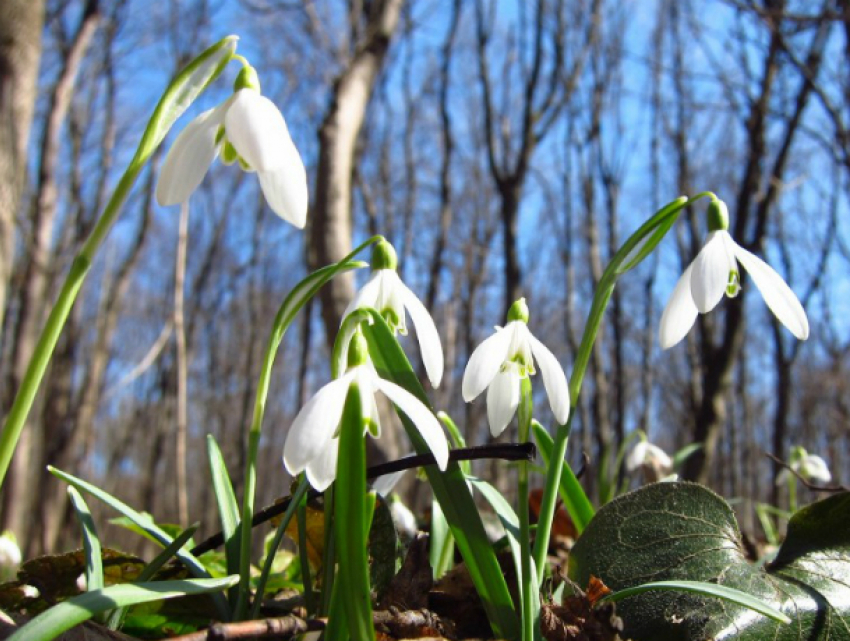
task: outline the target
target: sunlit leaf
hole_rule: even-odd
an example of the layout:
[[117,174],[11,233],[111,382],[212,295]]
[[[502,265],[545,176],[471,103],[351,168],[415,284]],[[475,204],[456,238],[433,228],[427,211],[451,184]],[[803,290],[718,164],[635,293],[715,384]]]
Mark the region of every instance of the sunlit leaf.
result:
[[762,568],[746,561],[733,511],[724,500],[706,488],[692,483],[655,483],[618,498],[600,509],[572,550],[570,558],[570,578],[583,586],[594,574],[616,593],[652,582],[696,581],[739,590],[792,618],[792,624],[782,624],[719,594],[714,597],[682,590],[649,590],[617,602],[617,613],[624,619],[626,635],[637,641],[701,641],[705,639],[755,641],[765,639],[787,641],[845,641],[850,639],[850,493],[840,493],[807,507],[791,517],[787,537],[773,562]]

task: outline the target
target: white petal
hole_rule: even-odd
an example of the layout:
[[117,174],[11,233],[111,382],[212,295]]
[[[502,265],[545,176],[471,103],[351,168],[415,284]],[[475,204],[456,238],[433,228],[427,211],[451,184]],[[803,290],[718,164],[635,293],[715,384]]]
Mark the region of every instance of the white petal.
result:
[[491,382],[496,375],[507,358],[513,334],[512,330],[507,327],[497,330],[494,334],[483,341],[474,351],[466,367],[462,383],[462,394],[465,401],[469,402],[476,398]]
[[692,263],[691,290],[694,302],[699,312],[704,313],[711,311],[720,301],[725,293],[730,271],[736,268],[733,257],[730,261],[730,253],[726,243],[729,233],[722,231],[717,231],[709,234],[707,242]]
[[314,458],[307,464],[306,471],[307,479],[311,486],[320,492],[325,490],[335,479],[336,474],[339,442],[337,438],[333,438],[323,449],[318,456]]
[[439,387],[444,369],[444,357],[439,334],[430,313],[416,296],[404,283],[399,280],[398,290],[403,302],[404,306],[410,314],[412,322],[415,328],[422,358],[425,369],[432,386],[435,388]]
[[218,152],[219,147],[215,140],[218,129],[222,122],[227,103],[205,112],[194,119],[179,135],[170,149],[162,166],[156,188],[156,199],[160,205],[167,206],[186,202],[194,191],[200,184]]
[[673,466],[673,461],[665,451],[656,445],[650,443],[646,443],[646,449],[644,459],[648,463],[656,465],[665,470],[671,470]]
[[764,298],[766,304],[780,322],[788,328],[794,336],[801,340],[807,339],[809,335],[809,326],[806,313],[795,294],[775,270],[760,258],[734,243],[735,256],[747,271]]
[[698,314],[698,310],[691,294],[691,277],[693,266],[693,262],[685,271],[678,281],[663,313],[660,324],[659,338],[662,349],[667,349],[675,345],[683,339],[693,325]]
[[407,335],[406,317],[403,299],[402,290],[406,289],[395,269],[382,269],[382,286],[380,291],[378,303],[379,307],[378,311],[383,312],[388,309],[392,311],[397,318],[397,331],[402,335]]
[[381,391],[408,416],[417,428],[436,459],[439,469],[444,471],[447,465],[449,452],[447,440],[442,427],[432,412],[421,401],[401,387],[389,381],[375,376],[373,383],[375,387]]
[[226,136],[239,154],[255,171],[267,171],[290,165],[292,160],[290,150],[294,147],[283,116],[271,100],[252,89],[243,89],[236,92],[224,120]]
[[488,422],[490,426],[491,434],[495,437],[499,436],[506,428],[516,412],[520,399],[520,391],[519,376],[514,372],[510,370],[497,374],[490,384],[487,395]]
[[258,170],[257,173],[263,193],[270,208],[279,216],[299,229],[303,229],[306,223],[308,208],[308,192],[306,172],[300,157],[291,141],[286,154],[286,160],[282,166],[269,170]]
[[643,464],[646,458],[647,448],[648,442],[641,440],[631,450],[625,461],[625,467],[628,472],[632,472],[640,468]]
[[373,308],[377,309],[377,302],[382,284],[382,272],[386,270],[377,270],[372,272],[371,276],[367,282],[356,294],[345,310],[342,316],[343,319],[356,309],[365,308]]
[[327,384],[316,393],[299,412],[291,426],[285,442],[283,459],[286,468],[293,476],[303,471],[311,460],[323,454],[327,448],[341,420],[345,398],[353,376],[348,374]]
[[557,359],[550,350],[529,332],[528,338],[534,358],[542,375],[544,385],[554,415],[557,422],[562,425],[566,423],[570,413],[570,395],[566,376]]
[[408,470],[400,470],[400,471],[387,474],[378,477],[372,484],[372,489],[380,495],[385,498],[390,494],[401,479]]
[[807,455],[802,459],[799,470],[800,474],[808,480],[826,483],[830,482],[832,478],[827,465],[823,458],[817,455]]
[[352,372],[354,372],[361,396],[361,408],[364,430],[364,434],[368,432],[373,432],[374,438],[379,438],[381,434],[380,414],[375,399],[375,392],[376,390],[375,381],[378,377],[371,365],[360,365]]

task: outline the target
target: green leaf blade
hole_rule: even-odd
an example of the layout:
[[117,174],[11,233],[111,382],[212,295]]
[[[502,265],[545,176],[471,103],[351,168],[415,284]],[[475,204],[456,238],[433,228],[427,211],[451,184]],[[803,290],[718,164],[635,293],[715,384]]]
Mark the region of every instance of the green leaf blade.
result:
[[[773,563],[764,568],[749,563],[744,555],[734,514],[726,502],[708,489],[692,483],[655,483],[618,498],[601,508],[571,552],[569,576],[584,587],[592,574],[618,593],[629,590],[642,592],[619,602],[617,611],[625,623],[625,634],[637,641],[732,639],[739,641],[783,640],[792,641],[847,641],[850,637],[850,499],[847,493],[836,495],[800,511],[792,519],[786,540]],[[790,626],[780,622],[764,606],[792,619]],[[645,590],[647,584],[660,582],[669,588]],[[741,598],[730,590],[742,592],[754,601]]]
[[104,580],[101,545],[91,513],[83,497],[75,487],[69,485],[68,490],[69,496],[82,530],[86,562],[86,591],[97,590],[104,587]]
[[[569,465],[565,464],[562,469],[559,487],[559,494],[580,535],[594,516],[595,511],[587,496]],[[532,426],[535,441],[545,465],[549,467],[554,445],[552,437],[539,422],[533,421]]]
[[[48,471],[58,478],[63,480],[80,491],[92,495],[111,507],[124,516],[131,520],[135,525],[143,530],[152,538],[165,548],[175,540],[154,523],[150,517],[136,511],[115,497],[85,481],[48,465]],[[175,554],[187,567],[195,577],[208,579],[210,576],[203,564],[193,555],[185,549],[181,549]],[[220,594],[213,594],[212,597],[223,620],[229,620],[230,612],[226,599]]]
[[[424,469],[436,498],[440,503],[455,540],[486,610],[490,622],[497,636],[505,638],[519,638],[519,621],[503,574],[488,538],[460,466],[451,461],[444,473],[433,466],[426,466]],[[381,316],[372,310],[373,324],[363,326],[373,364],[381,377],[400,385],[430,407],[427,397],[402,349]],[[400,412],[401,421],[417,453],[431,452],[417,429],[404,414]]]
[[19,629],[9,637],[9,641],[31,641],[36,638],[42,641],[48,641],[76,625],[85,621],[97,614],[116,608],[121,608],[142,603],[183,596],[218,592],[236,584],[239,576],[232,576],[222,579],[181,580],[133,584],[122,584],[88,592],[59,604],[47,610]]

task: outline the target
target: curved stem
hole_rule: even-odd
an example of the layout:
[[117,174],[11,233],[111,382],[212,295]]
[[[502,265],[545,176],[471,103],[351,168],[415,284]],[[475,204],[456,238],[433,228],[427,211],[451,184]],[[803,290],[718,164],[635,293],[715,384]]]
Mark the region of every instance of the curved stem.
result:
[[221,40],[198,56],[176,77],[165,91],[149,121],[133,158],[86,241],[74,260],[65,281],[39,338],[8,415],[0,437],[0,487],[3,482],[13,453],[62,330],[88,272],[96,252],[114,223],[140,172],[178,117],[221,72],[232,57],[236,46],[236,39],[231,36]]
[[[689,198],[681,197],[664,206],[626,240],[606,268],[595,291],[569,383],[571,406],[576,407],[578,396],[591,355],[593,345],[601,325],[604,313],[619,276],[631,269],[652,252],[670,228],[682,210],[701,198],[714,197],[714,193],[706,191]],[[565,460],[565,455],[572,424],[573,412],[565,424],[559,426],[555,438],[542,499],[534,550],[534,558],[539,582],[544,576],[544,568],[555,510],[558,485]]]
[[[366,264],[352,259],[359,253],[383,237],[374,236],[357,247],[339,263],[327,266],[312,273],[293,288],[280,307],[275,317],[264,357],[256,394],[251,426],[249,430],[241,524],[252,524],[256,489],[256,464],[262,425],[273,368],[279,346],[286,331],[297,313],[317,292],[322,286],[337,274],[351,269],[365,266]],[[239,593],[234,617],[237,621],[243,619],[247,613],[250,594],[250,568],[252,535],[250,526],[242,528],[240,544],[240,576]]]

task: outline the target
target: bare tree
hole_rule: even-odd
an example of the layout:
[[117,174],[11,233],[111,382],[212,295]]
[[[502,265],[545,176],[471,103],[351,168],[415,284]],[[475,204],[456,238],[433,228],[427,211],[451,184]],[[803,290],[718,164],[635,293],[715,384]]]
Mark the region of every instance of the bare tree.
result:
[[[36,192],[33,204],[22,231],[25,251],[20,260],[20,288],[14,325],[9,333],[12,342],[11,363],[3,406],[8,408],[26,370],[48,310],[51,276],[55,258],[52,254],[56,217],[58,213],[56,172],[59,161],[60,136],[69,108],[78,73],[99,21],[97,2],[92,0],[86,6],[64,53],[61,70],[54,86],[40,143]],[[29,542],[30,517],[37,497],[35,475],[39,473],[43,443],[43,423],[35,416],[23,430],[7,483],[3,515],[3,525],[15,531],[22,541]]]
[[[791,101],[791,111],[783,123],[775,150],[772,154],[767,145],[767,133],[771,100],[776,90],[776,81],[781,65],[781,33],[785,27],[782,17],[783,1],[766,3],[773,10],[764,17],[770,37],[764,57],[757,91],[747,107],[745,125],[747,138],[737,196],[730,208],[734,221],[733,234],[743,246],[759,251],[765,241],[768,223],[778,195],[778,187],[782,183],[792,144],[798,131],[803,113],[812,95],[813,82],[823,57],[830,25],[826,22],[819,23],[807,51],[807,67],[813,76],[800,78],[797,90]],[[683,471],[684,477],[704,483],[708,482],[721,429],[726,420],[726,396],[730,388],[732,367],[741,347],[744,334],[741,322],[744,295],[729,303],[720,330],[720,340],[716,342],[703,322],[700,349],[703,370],[701,399],[696,410],[693,440],[704,446],[689,459]]]
[[10,0],[0,5],[0,334],[4,334],[4,321],[7,302],[7,294],[12,272],[16,234],[15,218],[24,188],[27,162],[27,148],[36,100],[37,79],[41,52],[41,35],[44,17],[44,0]]
[[[517,243],[520,203],[534,152],[565,108],[582,70],[585,58],[597,34],[601,1],[594,0],[588,8],[577,6],[572,20],[565,15],[566,5],[561,0],[551,4],[545,0],[537,0],[532,3],[531,25],[526,24],[526,3],[519,4],[519,23],[510,30],[518,35],[507,38],[499,72],[501,89],[498,95],[494,88],[491,68],[493,52],[491,42],[496,16],[496,4],[492,3],[485,9],[484,0],[476,0],[476,21],[478,76],[484,124],[488,166],[500,196],[505,295],[503,309],[506,314],[511,304],[520,297],[521,273]],[[566,61],[568,29],[576,35],[579,43],[571,61]],[[523,48],[526,37],[530,43],[528,49]]]
[[[337,261],[350,252],[352,245],[352,178],[356,143],[374,86],[382,67],[392,37],[399,22],[402,0],[379,0],[367,3],[352,2],[349,12],[349,27],[351,35],[351,56],[335,80],[328,107],[319,131],[319,154],[316,178],[315,200],[311,213],[311,251],[314,267]],[[345,308],[353,296],[353,281],[351,276],[342,276],[333,280],[322,292],[322,312],[328,344],[332,346]]]

